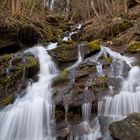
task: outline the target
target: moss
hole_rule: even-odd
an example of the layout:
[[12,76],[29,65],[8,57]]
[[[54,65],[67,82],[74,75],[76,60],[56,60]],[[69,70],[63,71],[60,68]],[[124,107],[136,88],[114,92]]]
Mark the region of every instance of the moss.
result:
[[119,33],[128,29],[134,25],[128,20],[121,18],[117,17],[115,18],[114,18],[112,22],[113,22],[112,25],[111,32],[113,35],[117,35]]
[[67,81],[69,78],[69,71],[66,69],[64,69],[57,77],[55,80],[55,83],[60,82]]
[[100,40],[95,40],[90,42],[90,47],[91,45],[92,50],[99,50],[100,48]]
[[98,77],[94,80],[92,85],[93,89],[95,92],[102,91],[106,90],[108,87],[107,81],[107,77],[103,76],[100,76]]
[[63,32],[70,30],[70,26],[64,23],[61,23],[58,28],[62,29]]
[[61,47],[60,57],[61,55],[62,59],[67,60],[67,59],[69,55],[69,50],[71,49],[69,45],[67,44],[63,44],[59,47]]
[[9,95],[1,99],[0,100],[0,107],[3,107],[11,103],[13,103],[14,99],[14,95],[12,94],[10,95]]
[[110,65],[112,63],[113,59],[110,57],[106,57],[108,58],[104,57],[103,59],[105,64],[103,65]]
[[140,41],[134,41],[130,43],[129,43],[128,47],[128,51],[133,53],[140,52]]
[[38,64],[37,60],[33,57],[32,56],[28,56],[27,58],[26,56],[26,63],[27,61],[26,68],[30,68],[38,65]]

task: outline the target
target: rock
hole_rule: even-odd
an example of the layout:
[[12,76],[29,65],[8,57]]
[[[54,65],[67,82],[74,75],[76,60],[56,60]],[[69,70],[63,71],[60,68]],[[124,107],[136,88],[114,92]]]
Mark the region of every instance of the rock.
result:
[[61,41],[58,45],[58,47],[54,49],[49,51],[49,53],[52,57],[58,66],[59,67],[66,67],[71,65],[75,62],[77,61],[78,55],[78,48],[74,42],[62,42],[61,44]]
[[39,32],[35,27],[28,25],[25,26],[19,29],[18,36],[19,41],[23,44],[29,46],[33,46],[33,45],[38,43],[38,42],[41,37],[40,33]]
[[140,132],[139,134],[140,130],[140,113],[134,113],[130,115],[126,118],[126,119],[112,123],[109,127],[110,133],[113,137],[114,139],[121,140],[136,140],[140,139]]
[[13,103],[13,102],[15,98],[13,94],[9,94],[11,95],[8,95],[2,98],[0,98],[0,108],[12,103]]
[[59,19],[57,19],[59,18],[53,15],[47,15],[45,19],[46,19],[46,21],[52,25],[58,26],[60,23]]
[[100,41],[98,40],[93,40],[95,41],[87,42],[82,42],[80,45],[83,50],[84,56],[84,58],[89,57],[95,54],[100,51]]
[[103,92],[108,90],[108,84],[107,77],[103,76],[101,76],[97,77],[93,82],[92,85],[93,93],[97,94],[98,93],[103,93]]
[[129,52],[134,53],[140,52],[140,41],[134,41],[130,42],[128,46],[128,50]]
[[108,21],[99,23],[101,22],[97,21],[93,21],[92,23],[88,24],[86,25],[88,26],[83,27],[83,32],[81,38],[81,40],[85,40],[92,41],[94,39],[101,39],[106,40],[110,38],[111,37],[115,36],[124,31],[128,29],[134,25],[129,21],[129,20],[118,17],[116,17],[112,19],[112,22]]
[[115,17],[112,21],[111,25],[110,26],[112,25],[111,30],[113,36],[115,36],[121,32],[122,32],[128,29],[134,25],[128,20],[124,19],[123,19],[119,17]]
[[9,101],[6,103],[10,103],[10,101],[12,102],[11,98],[15,96],[15,94],[20,93],[21,93],[22,90],[26,88],[27,84],[27,79],[29,78],[33,78],[34,75],[36,75],[39,69],[39,66],[37,61],[34,57],[30,56],[26,56],[25,58],[20,57],[13,54],[7,54],[9,55],[4,55],[0,56],[0,70],[1,68],[0,75],[0,92],[1,90],[0,97],[0,105],[4,105],[5,101]]
[[1,39],[0,44],[0,55],[12,53],[14,53],[20,50],[21,49],[18,43],[17,42],[10,39]]

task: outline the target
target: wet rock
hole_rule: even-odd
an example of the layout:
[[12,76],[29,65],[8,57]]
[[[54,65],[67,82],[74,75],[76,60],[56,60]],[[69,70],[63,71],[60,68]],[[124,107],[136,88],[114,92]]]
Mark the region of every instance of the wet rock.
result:
[[128,51],[134,53],[140,52],[140,41],[133,41],[129,43],[128,47]]
[[34,57],[30,56],[26,56],[25,58],[18,56],[17,56],[14,54],[6,54],[8,55],[4,55],[0,56],[0,67],[1,71],[0,72],[0,92],[1,90],[0,99],[0,105],[4,105],[3,102],[5,103],[6,102],[7,104],[13,101],[10,97],[14,97],[14,95],[19,93],[24,89],[26,88],[27,84],[27,79],[29,78],[33,78],[34,75],[36,75],[39,69],[39,66],[37,61]]
[[67,67],[67,66],[72,64],[72,63],[76,62],[78,55],[78,47],[76,47],[76,44],[72,42],[71,43],[67,42],[69,43],[65,42],[61,42],[63,43],[59,43],[57,48],[54,49],[49,51],[49,53],[56,62],[56,64],[60,67]]
[[103,76],[101,76],[97,77],[93,82],[92,85],[93,93],[97,93],[95,94],[100,93],[104,91],[107,91],[108,90],[108,86],[107,77]]
[[31,46],[38,43],[38,42],[41,37],[40,33],[39,32],[35,27],[28,25],[26,26],[25,26],[19,29],[18,36],[19,41],[25,45],[30,46]]
[[136,113],[129,115],[127,118],[121,121],[119,121],[112,123],[109,127],[110,133],[113,137],[114,139],[121,140],[128,140],[128,139],[132,140],[130,139],[135,140],[139,140],[140,138],[140,113]]
[[14,53],[20,50],[21,49],[18,43],[15,41],[7,39],[1,39],[0,44],[0,55],[12,53]]
[[84,42],[79,45],[82,47],[84,54],[85,59],[87,57],[89,57],[95,54],[100,51],[100,41],[98,40],[93,40],[95,41],[88,42]]
[[120,90],[122,85],[121,86],[122,82],[123,79],[118,77],[109,77],[108,80],[108,86],[112,89],[110,89],[112,93],[110,93],[114,95],[118,93],[119,93]]

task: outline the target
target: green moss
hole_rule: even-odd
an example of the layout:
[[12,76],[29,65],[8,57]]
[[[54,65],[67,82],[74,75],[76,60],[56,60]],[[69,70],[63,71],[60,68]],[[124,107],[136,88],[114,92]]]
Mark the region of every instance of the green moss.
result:
[[100,40],[95,40],[90,42],[90,47],[91,45],[92,50],[99,50],[100,48]]
[[106,59],[106,57],[103,59],[106,65],[110,65],[112,63],[113,59],[111,57],[107,57]]
[[32,56],[28,56],[26,59],[27,65],[26,63],[26,68],[30,68],[38,65],[38,64],[37,60],[33,57]]
[[64,69],[57,77],[55,80],[55,82],[60,82],[67,81],[69,78],[69,71],[66,69]]
[[133,53],[140,52],[140,41],[134,41],[130,43],[129,42],[128,49],[129,52],[135,52]]
[[99,88],[100,91],[104,90],[108,87],[107,82],[107,77],[103,76],[98,76],[100,77],[97,77],[94,81],[92,85],[93,87],[93,89],[98,90]]
[[67,59],[69,55],[70,46],[67,44],[63,44],[59,47],[61,47],[60,57],[61,55],[62,59],[67,60]]
[[114,18],[112,22],[113,22],[113,24],[111,30],[111,31],[113,35],[117,35],[119,33],[128,29],[134,25],[128,20],[121,18],[117,17],[115,18]]
[[10,95],[9,95],[1,99],[0,100],[0,107],[3,107],[13,102],[14,100],[14,95],[12,94]]

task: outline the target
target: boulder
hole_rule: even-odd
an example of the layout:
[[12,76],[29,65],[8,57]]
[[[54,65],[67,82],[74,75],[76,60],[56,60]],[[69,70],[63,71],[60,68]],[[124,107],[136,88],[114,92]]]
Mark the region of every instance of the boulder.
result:
[[111,123],[109,127],[110,133],[113,137],[114,139],[119,140],[139,140],[140,138],[140,113],[135,113],[130,115],[125,119],[120,121],[114,122],[112,124]]
[[59,67],[66,67],[70,65],[72,65],[72,63],[76,62],[76,61],[78,57],[78,48],[74,42],[60,42],[58,45],[58,47],[54,49],[49,51],[49,53],[52,57],[58,66]]
[[134,41],[130,42],[128,46],[128,50],[129,52],[134,53],[140,52],[140,41]]

